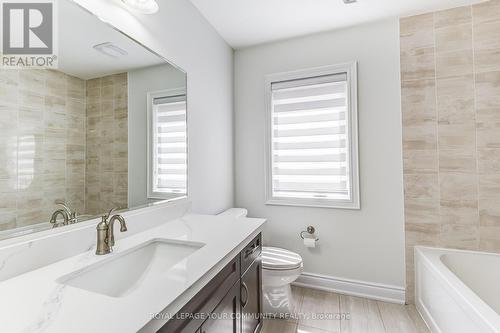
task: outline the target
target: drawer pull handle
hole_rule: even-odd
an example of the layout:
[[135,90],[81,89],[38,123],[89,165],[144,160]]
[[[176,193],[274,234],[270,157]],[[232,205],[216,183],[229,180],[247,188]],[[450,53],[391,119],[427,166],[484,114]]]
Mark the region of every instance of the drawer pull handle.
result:
[[245,252],[245,259],[246,259],[250,256],[254,254],[259,248],[260,247],[255,246],[251,249],[247,249]]
[[241,299],[241,305],[244,309],[248,303],[248,294],[249,296],[248,288],[246,284],[247,283],[242,282],[241,287],[241,291],[245,290],[245,296],[243,299],[243,295],[240,295]]

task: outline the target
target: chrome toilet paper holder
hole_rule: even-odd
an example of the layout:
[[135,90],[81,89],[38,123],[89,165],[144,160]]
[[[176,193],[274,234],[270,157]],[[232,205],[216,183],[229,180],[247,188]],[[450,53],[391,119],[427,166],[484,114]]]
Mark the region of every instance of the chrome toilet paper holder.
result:
[[[300,237],[303,239],[305,239],[304,234],[307,233],[313,236],[314,236],[316,230],[315,229],[313,226],[308,226],[306,230],[305,230],[300,233]],[[318,239],[316,236],[315,241],[319,241],[319,237]]]

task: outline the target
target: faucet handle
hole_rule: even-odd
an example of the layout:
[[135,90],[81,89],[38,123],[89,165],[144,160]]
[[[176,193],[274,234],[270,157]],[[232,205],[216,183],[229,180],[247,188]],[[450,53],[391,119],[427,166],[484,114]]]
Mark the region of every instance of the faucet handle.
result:
[[70,203],[64,200],[60,199],[56,199],[54,202],[54,204],[60,206],[64,209],[69,212],[72,212],[73,210],[73,208]]
[[107,221],[117,209],[118,210],[120,209],[116,207],[114,208],[110,209],[108,213],[103,216],[102,215],[103,221]]
[[78,222],[78,214],[76,210],[74,210],[70,203],[62,199],[56,199],[53,203],[59,206],[65,211],[68,216],[69,223],[72,224]]
[[54,202],[54,204],[64,206],[68,206],[68,204],[65,200],[61,199],[56,199]]

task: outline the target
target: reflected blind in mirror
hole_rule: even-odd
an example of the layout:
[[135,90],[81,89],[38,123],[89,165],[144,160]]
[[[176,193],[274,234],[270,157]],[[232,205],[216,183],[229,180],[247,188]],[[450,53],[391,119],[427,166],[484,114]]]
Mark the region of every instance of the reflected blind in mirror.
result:
[[346,73],[342,73],[280,82],[271,83],[272,152],[272,197],[277,198],[330,199],[350,199],[349,169],[348,114],[348,82]]
[[156,193],[176,193],[187,194],[187,140],[186,107],[186,95],[178,95],[156,98],[153,99],[153,127],[154,131],[153,150],[153,191]]

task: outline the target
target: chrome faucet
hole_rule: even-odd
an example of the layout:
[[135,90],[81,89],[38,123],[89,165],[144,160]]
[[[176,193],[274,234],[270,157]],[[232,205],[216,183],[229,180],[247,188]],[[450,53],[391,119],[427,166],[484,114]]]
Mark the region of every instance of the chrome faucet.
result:
[[113,227],[116,220],[120,223],[120,232],[126,232],[127,228],[125,220],[121,215],[115,215],[111,216],[116,209],[112,209],[108,214],[102,216],[102,221],[96,226],[97,232],[97,240],[96,255],[103,255],[111,253],[113,249],[115,243],[114,236],[114,231]]
[[57,218],[60,214],[62,216],[64,221],[63,221],[62,225],[67,225],[69,222],[70,218],[68,215],[67,211],[63,209],[58,209],[60,210],[56,210],[52,215],[50,221],[51,224],[53,224],[53,228],[55,228],[60,225],[57,222]]

